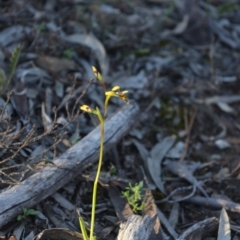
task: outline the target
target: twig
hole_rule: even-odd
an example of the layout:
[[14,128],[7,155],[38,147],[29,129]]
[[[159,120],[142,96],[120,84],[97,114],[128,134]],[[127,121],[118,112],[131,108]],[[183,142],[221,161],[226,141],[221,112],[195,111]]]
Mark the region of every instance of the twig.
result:
[[197,112],[197,110],[194,110],[194,112],[192,116],[191,115],[191,119],[187,130],[187,135],[185,143],[185,147],[181,157],[179,161],[179,162],[183,161],[187,154],[189,146],[190,140],[190,136],[191,132],[194,122]]

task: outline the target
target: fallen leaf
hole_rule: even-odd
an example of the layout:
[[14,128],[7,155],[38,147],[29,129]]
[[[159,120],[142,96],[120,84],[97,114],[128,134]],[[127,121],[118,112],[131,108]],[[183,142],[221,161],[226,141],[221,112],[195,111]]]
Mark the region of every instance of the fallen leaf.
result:
[[230,240],[231,238],[231,232],[229,218],[227,213],[225,209],[223,208],[221,212],[220,219],[219,223],[218,236],[217,240]]
[[92,52],[98,60],[101,70],[101,75],[102,73],[103,77],[107,75],[109,67],[108,57],[107,56],[106,51],[102,43],[97,39],[93,33],[86,34],[82,34],[78,33],[76,34],[70,35],[63,37],[64,40],[71,43],[76,43],[90,48]]
[[164,185],[161,176],[161,168],[162,170],[161,164],[168,151],[170,150],[174,143],[176,139],[176,136],[168,136],[159,143],[156,144],[153,148],[150,153],[150,157],[147,158],[147,164],[149,172],[152,178],[156,185],[162,193],[165,193]]

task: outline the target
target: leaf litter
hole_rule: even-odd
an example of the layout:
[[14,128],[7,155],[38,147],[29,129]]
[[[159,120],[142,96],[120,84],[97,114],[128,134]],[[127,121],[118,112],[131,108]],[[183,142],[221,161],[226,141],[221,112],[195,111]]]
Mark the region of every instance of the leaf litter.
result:
[[[1,96],[0,139],[0,188],[2,193],[44,167],[52,165],[52,160],[64,152],[92,129],[91,119],[79,113],[79,105],[84,101],[101,106],[101,89],[92,78],[91,65],[97,66],[108,84],[109,89],[117,83],[121,88],[129,90],[131,101],[137,101],[142,111],[136,122],[135,129],[116,146],[105,157],[98,200],[97,231],[100,237],[102,230],[105,239],[116,239],[118,228],[116,212],[124,210],[119,200],[110,205],[111,194],[107,195],[112,185],[117,188],[115,199],[119,199],[119,194],[127,186],[126,181],[136,181],[137,169],[143,167],[147,185],[152,191],[154,202],[158,209],[158,219],[162,225],[160,229],[165,239],[202,239],[206,236],[224,240],[225,234],[237,238],[239,234],[239,187],[239,125],[238,120],[240,116],[239,101],[239,78],[240,74],[238,49],[240,41],[239,26],[240,21],[239,6],[236,1],[144,1],[104,1],[99,3],[82,1],[48,1],[42,2],[4,2],[1,8],[0,27],[0,86],[8,76],[11,54],[18,45],[23,44],[15,72],[7,90]],[[77,218],[75,210],[64,205],[64,200],[78,208],[87,223],[90,216],[91,186],[95,172],[94,165],[69,183],[71,191],[66,186],[55,192],[55,198],[49,197],[33,207],[43,214],[49,222],[37,216],[31,218],[21,223],[6,223],[7,227],[1,228],[1,235],[9,238],[17,225],[21,234],[17,234],[18,239],[25,239],[53,227],[60,226],[73,226]],[[114,101],[109,109],[111,116],[119,105],[119,101]],[[212,211],[217,208],[223,212],[217,214],[217,219],[212,217]],[[45,214],[52,209],[58,210],[52,216]],[[34,222],[35,228],[27,225],[28,221]],[[214,194],[220,194],[219,199],[214,198]],[[116,156],[112,162],[112,154]]]

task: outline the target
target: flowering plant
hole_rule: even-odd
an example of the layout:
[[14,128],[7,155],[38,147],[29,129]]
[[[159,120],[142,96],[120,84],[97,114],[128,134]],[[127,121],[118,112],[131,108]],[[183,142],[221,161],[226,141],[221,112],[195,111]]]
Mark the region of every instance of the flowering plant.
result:
[[104,129],[105,119],[107,114],[108,104],[111,97],[116,97],[121,99],[127,103],[128,105],[129,103],[127,95],[128,91],[121,91],[119,86],[115,86],[109,91],[106,90],[106,88],[104,80],[102,76],[97,70],[95,67],[92,67],[93,72],[95,76],[100,82],[102,85],[104,89],[105,95],[104,110],[104,114],[102,115],[101,111],[96,106],[96,110],[86,105],[84,105],[80,106],[80,109],[85,112],[97,115],[98,118],[100,123],[101,130],[100,145],[99,158],[97,171],[95,179],[93,188],[92,205],[91,219],[90,232],[90,236],[89,238],[84,223],[84,222],[81,216],[79,217],[80,225],[84,240],[93,240],[97,238],[94,235],[95,213],[96,205],[97,187],[100,175],[102,162],[103,158],[104,142]]

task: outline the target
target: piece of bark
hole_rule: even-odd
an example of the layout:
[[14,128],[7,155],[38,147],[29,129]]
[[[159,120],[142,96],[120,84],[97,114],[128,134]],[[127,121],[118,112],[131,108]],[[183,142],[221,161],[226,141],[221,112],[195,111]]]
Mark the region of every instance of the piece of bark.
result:
[[[90,165],[97,161],[99,153],[100,128],[99,126],[72,147],[53,161],[56,167],[46,167],[19,184],[10,188],[10,189],[3,191],[0,195],[0,228],[18,215],[22,213],[23,208],[30,208],[55,192],[66,184],[84,169],[85,169]],[[138,105],[133,103],[125,106],[114,115],[105,121],[105,132],[104,151],[106,152],[110,149],[125,135],[130,131],[132,127],[137,121],[139,113]],[[60,168],[56,166],[62,166]]]
[[138,215],[131,215],[133,216],[129,217],[127,222],[120,225],[120,229],[117,238],[117,240],[148,240],[149,238],[156,221],[157,215],[151,217],[148,215],[144,215],[146,216],[142,217]]
[[156,219],[154,223],[153,227],[150,234],[149,239],[154,240],[161,240],[163,239],[162,234],[162,230],[159,216],[158,215],[158,210],[153,196],[151,191],[149,187],[147,176],[146,176],[143,168],[142,167],[140,171],[137,172],[139,180],[142,179],[144,179],[144,187],[145,191],[143,208],[142,213],[144,215],[149,215],[150,217],[154,217],[156,214]]
[[162,231],[160,221],[158,214],[157,206],[156,205],[150,189],[148,187],[145,192],[145,199],[144,204],[143,213],[146,217],[146,215],[153,217],[156,216],[156,220],[154,222],[151,232],[149,236],[149,239],[154,240],[161,240],[163,239],[162,235]]

